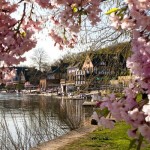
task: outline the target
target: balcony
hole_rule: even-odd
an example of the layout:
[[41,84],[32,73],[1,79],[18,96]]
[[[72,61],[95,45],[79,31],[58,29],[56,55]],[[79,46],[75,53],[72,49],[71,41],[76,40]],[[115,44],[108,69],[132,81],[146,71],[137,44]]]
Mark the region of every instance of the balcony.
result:
[[65,84],[66,83],[66,79],[61,79],[60,82],[60,84]]
[[75,81],[73,80],[67,80],[66,83],[68,85],[74,85],[75,83]]

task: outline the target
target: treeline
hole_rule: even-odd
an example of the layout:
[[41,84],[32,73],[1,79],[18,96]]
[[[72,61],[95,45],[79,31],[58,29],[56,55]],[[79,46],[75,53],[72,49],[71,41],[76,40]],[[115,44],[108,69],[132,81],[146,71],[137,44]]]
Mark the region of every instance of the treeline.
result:
[[[84,61],[86,56],[89,55],[91,58],[97,55],[102,54],[110,55],[111,54],[115,54],[119,56],[120,55],[126,60],[131,54],[131,46],[129,42],[125,42],[123,43],[118,43],[117,45],[113,45],[108,47],[99,49],[100,50],[89,50],[75,54],[71,54],[71,53],[67,55],[66,55],[62,58],[53,63],[52,65],[60,66],[63,63],[61,62],[66,63],[70,64],[68,65],[74,65],[72,64],[79,63],[79,61],[82,65]],[[110,61],[110,63],[113,63],[111,59],[107,61]]]

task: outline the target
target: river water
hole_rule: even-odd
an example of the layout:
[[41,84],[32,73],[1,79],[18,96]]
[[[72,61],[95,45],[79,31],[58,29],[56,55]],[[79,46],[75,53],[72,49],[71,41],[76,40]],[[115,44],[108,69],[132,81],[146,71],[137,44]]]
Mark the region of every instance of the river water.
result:
[[31,95],[25,95],[21,94],[19,95],[10,93],[0,94],[0,150],[28,150],[32,147],[36,146],[36,145],[46,141],[51,140],[68,132],[73,129],[80,127],[83,123],[86,117],[91,116],[92,109],[85,110],[82,106],[84,100],[68,100],[61,98],[56,98],[51,96]]

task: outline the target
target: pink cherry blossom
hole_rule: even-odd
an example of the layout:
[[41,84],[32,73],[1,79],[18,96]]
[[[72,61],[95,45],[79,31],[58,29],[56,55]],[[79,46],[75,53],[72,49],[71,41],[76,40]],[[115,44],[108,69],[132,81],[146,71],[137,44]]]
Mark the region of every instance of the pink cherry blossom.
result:
[[139,130],[142,135],[143,136],[148,140],[150,141],[150,127],[146,124],[139,126]]
[[128,132],[128,136],[132,138],[138,138],[137,133],[136,134],[137,129],[129,129]]
[[[11,3],[5,0],[1,0],[0,3],[0,54],[0,60],[8,65],[17,64],[21,61],[25,60],[22,55],[36,46],[36,40],[33,35],[36,32],[42,29],[42,25],[48,22],[52,23],[49,29],[49,34],[61,50],[67,47],[72,48],[79,42],[78,34],[82,29],[84,21],[88,22],[88,25],[94,26],[101,22],[100,14],[103,8],[101,5],[104,1],[96,0],[56,0],[52,1],[48,0],[30,0]],[[131,48],[132,54],[127,60],[127,66],[132,74],[135,78],[123,92],[124,97],[118,98],[113,94],[109,95],[103,99],[99,106],[102,111],[106,107],[112,116],[118,121],[123,120],[131,125],[131,130],[128,132],[129,136],[136,138],[140,133],[145,139],[150,140],[150,113],[148,101],[150,93],[150,19],[149,13],[150,7],[150,0],[124,0],[123,6],[120,6],[119,12],[114,12],[110,14],[111,27],[116,30],[129,32],[131,36]],[[98,119],[98,124],[111,128],[114,126],[114,122],[102,116],[98,116],[94,113],[94,117]],[[12,17],[12,14],[17,11],[17,8],[22,5],[24,7],[19,20]],[[48,12],[48,16],[46,20],[41,16],[37,15],[35,8],[38,8]],[[11,80],[15,73],[16,72],[6,70],[3,74],[5,80]]]
[[142,110],[146,116],[145,119],[146,122],[150,122],[150,104],[146,104],[148,105],[144,105]]
[[100,120],[99,125],[101,125],[107,128],[111,128],[110,129],[114,128],[114,122],[111,120],[104,118],[106,117],[101,117]]

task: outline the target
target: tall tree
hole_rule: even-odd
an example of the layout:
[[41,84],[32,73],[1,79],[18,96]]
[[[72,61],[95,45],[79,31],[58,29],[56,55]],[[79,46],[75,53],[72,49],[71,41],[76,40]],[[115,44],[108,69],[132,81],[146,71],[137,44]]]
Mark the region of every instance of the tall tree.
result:
[[36,51],[34,51],[32,56],[31,59],[33,63],[33,64],[38,70],[43,71],[44,67],[44,63],[45,65],[48,61],[48,56],[45,51],[41,48],[37,49],[34,50]]

